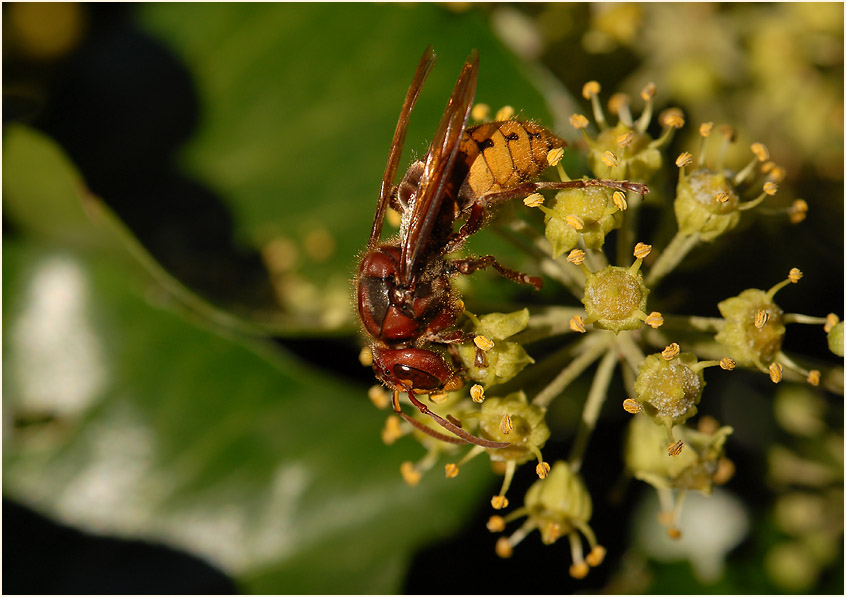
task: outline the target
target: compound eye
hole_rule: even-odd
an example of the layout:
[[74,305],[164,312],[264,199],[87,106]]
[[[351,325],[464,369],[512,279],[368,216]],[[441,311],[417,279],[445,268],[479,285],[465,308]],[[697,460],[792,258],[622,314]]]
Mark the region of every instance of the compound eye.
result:
[[393,367],[394,375],[400,379],[407,380],[411,380],[413,389],[428,390],[435,390],[441,388],[443,384],[438,378],[424,371],[402,364],[397,364]]

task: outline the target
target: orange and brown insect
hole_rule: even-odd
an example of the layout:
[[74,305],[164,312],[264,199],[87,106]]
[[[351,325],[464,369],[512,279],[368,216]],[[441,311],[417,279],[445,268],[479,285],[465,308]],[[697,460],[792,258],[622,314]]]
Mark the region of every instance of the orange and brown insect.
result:
[[[645,184],[607,180],[583,180],[559,182],[534,182],[546,165],[547,152],[566,144],[549,131],[531,122],[509,120],[466,127],[475,92],[478,73],[478,56],[475,49],[466,61],[426,155],[411,165],[398,185],[394,184],[411,110],[434,63],[435,55],[430,46],[423,54],[403,104],[389,155],[368,245],[361,261],[356,281],[356,301],[363,328],[370,337],[374,373],[393,393],[393,409],[413,426],[443,441],[468,442],[494,449],[510,445],[477,437],[464,430],[454,417],[441,418],[417,398],[416,394],[436,394],[463,386],[463,377],[453,344],[472,340],[475,336],[454,327],[463,309],[460,297],[450,283],[452,277],[492,267],[507,279],[541,288],[541,279],[504,267],[491,255],[446,260],[446,255],[462,247],[469,236],[481,228],[490,209],[501,202],[525,196],[540,189],[560,189],[602,186],[646,194]],[[457,437],[436,432],[401,411],[398,394],[406,392],[412,404]],[[403,214],[400,234],[382,242],[382,225],[389,205]],[[477,351],[477,362],[484,363],[483,355]],[[455,223],[463,220],[463,224],[456,232]]]

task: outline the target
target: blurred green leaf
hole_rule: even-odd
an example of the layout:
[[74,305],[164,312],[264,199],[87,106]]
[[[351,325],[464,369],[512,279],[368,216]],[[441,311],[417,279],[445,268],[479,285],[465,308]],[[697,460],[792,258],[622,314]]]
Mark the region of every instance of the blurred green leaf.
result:
[[[363,389],[307,365],[277,346],[188,320],[172,310],[166,289],[133,263],[123,244],[105,242],[81,246],[63,236],[59,227],[43,226],[27,218],[16,218],[18,230],[3,241],[4,490],[7,495],[89,530],[161,540],[203,555],[246,582],[246,589],[273,592],[396,593],[413,549],[452,530],[474,505],[485,476],[483,463],[466,467],[460,483],[433,478],[413,490],[400,481],[399,462],[421,456],[420,446],[410,441],[388,450],[378,438],[384,414],[374,411]],[[48,206],[69,214],[79,210],[79,201],[92,202],[69,163],[48,139],[21,128],[3,155],[18,167],[38,175],[4,179],[4,205],[17,205],[25,196],[32,214],[44,213]],[[77,231],[91,238],[114,238],[108,228],[76,219]],[[353,571],[349,576],[323,573],[341,561]]]

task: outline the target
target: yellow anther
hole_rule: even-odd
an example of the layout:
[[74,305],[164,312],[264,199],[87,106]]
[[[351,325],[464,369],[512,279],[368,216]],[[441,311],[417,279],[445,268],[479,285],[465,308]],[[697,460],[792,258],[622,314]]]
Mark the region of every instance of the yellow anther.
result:
[[575,129],[582,129],[587,127],[589,123],[588,119],[582,114],[575,113],[569,118],[569,122]]
[[445,465],[445,474],[446,478],[454,478],[458,475],[459,471],[459,467],[454,463],[449,463]]
[[733,462],[727,458],[721,458],[717,464],[717,469],[712,476],[713,482],[718,485],[723,485],[729,481],[734,476],[736,468]]
[[428,399],[432,402],[436,404],[441,404],[446,401],[448,397],[447,393],[443,392],[438,392],[440,393],[435,393],[429,394]]
[[576,579],[582,579],[586,577],[589,571],[589,565],[583,561],[581,562],[575,563],[570,566],[569,571],[570,576]]
[[509,413],[505,413],[501,419],[499,426],[501,432],[506,435],[511,433],[514,428],[512,419]]
[[789,219],[791,223],[796,224],[800,223],[806,218],[808,210],[808,205],[806,201],[802,199],[795,199],[789,211]]
[[617,190],[612,194],[613,201],[616,207],[621,211],[625,211],[627,208],[627,203],[625,194],[621,191]]
[[720,361],[720,367],[724,370],[730,371],[736,369],[736,364],[735,360],[729,357],[723,357]]
[[776,167],[776,166],[775,162],[771,161],[767,161],[761,165],[761,172],[765,174],[769,173],[772,169]]
[[809,371],[807,378],[808,383],[813,386],[818,386],[820,382],[821,378],[821,371],[813,369]]
[[372,352],[370,347],[365,347],[360,350],[359,356],[359,360],[361,364],[365,367],[371,367],[373,362],[372,356]]
[[406,461],[402,463],[400,470],[404,480],[409,486],[416,486],[420,481],[422,477],[421,473],[415,468],[413,463],[409,461]]
[[824,325],[824,332],[829,333],[833,327],[837,325],[840,321],[838,316],[833,313],[829,313],[826,317],[826,322]]
[[592,567],[596,567],[600,565],[604,560],[606,553],[606,549],[600,545],[596,545],[591,551],[585,558],[585,561]]
[[400,425],[401,421],[399,417],[392,415],[387,418],[384,426],[381,432],[381,438],[386,445],[392,445],[395,441],[403,436],[403,433]]
[[713,129],[714,123],[712,122],[706,122],[701,124],[699,128],[699,134],[703,137],[709,137]]
[[779,166],[775,166],[770,172],[768,176],[772,181],[778,183],[783,181],[786,177],[786,171],[783,167]]
[[544,202],[544,196],[541,194],[536,192],[529,195],[523,199],[523,203],[527,206],[532,208],[541,206]]
[[494,346],[494,342],[486,337],[482,335],[478,335],[474,337],[474,344],[481,350],[486,352],[491,350]]
[[649,82],[646,86],[644,86],[640,93],[640,97],[641,97],[643,101],[648,101],[655,96],[657,90],[656,86],[653,82]]
[[778,184],[769,180],[768,182],[764,183],[763,188],[764,193],[768,194],[768,195],[772,196],[776,194],[778,190]]
[[697,430],[708,435],[714,435],[719,428],[719,424],[716,419],[708,415],[704,415],[697,423]]
[[495,121],[499,122],[509,120],[513,118],[515,114],[515,111],[513,107],[507,104],[498,110],[495,116]]
[[628,398],[623,401],[623,407],[625,411],[631,414],[637,414],[643,411],[643,408],[641,404],[632,398]]
[[477,403],[482,403],[485,399],[484,390],[483,386],[478,384],[474,384],[470,389],[470,395],[473,401]]
[[581,265],[584,261],[586,257],[585,251],[580,249],[574,249],[567,255],[566,261],[575,265]]
[[368,397],[370,400],[377,408],[382,409],[387,408],[390,402],[390,395],[381,385],[374,385],[369,388],[368,393]]
[[490,115],[491,109],[489,105],[482,103],[478,103],[473,106],[471,113],[471,118],[475,121],[479,122],[488,120]]
[[646,324],[655,329],[664,324],[664,320],[660,312],[655,311],[648,315],[645,321]]
[[684,167],[692,163],[693,157],[691,153],[687,152],[684,152],[679,155],[675,161],[676,166],[680,168]]
[[627,105],[630,103],[630,99],[628,95],[624,93],[619,92],[614,94],[610,97],[608,101],[608,105],[609,111],[613,114],[619,114],[622,107]]
[[757,157],[758,161],[763,162],[767,161],[769,158],[769,153],[767,148],[764,144],[756,142],[752,144],[750,148],[753,153]]
[[489,519],[486,524],[487,529],[491,532],[500,532],[504,530],[506,525],[503,517],[498,515],[492,515]]
[[661,354],[664,359],[669,361],[676,357],[680,352],[680,346],[674,342],[669,345],[663,350]]
[[619,147],[624,148],[628,146],[632,143],[634,136],[633,132],[629,131],[629,132],[619,135],[616,139],[616,143]]
[[684,443],[680,440],[677,441],[670,445],[669,446],[667,451],[669,456],[678,456],[682,451],[684,447]]
[[497,555],[501,558],[510,558],[513,554],[513,548],[508,538],[504,537],[500,537],[496,542],[495,551]]
[[548,152],[546,157],[547,161],[550,166],[556,166],[560,162],[563,157],[564,153],[564,148],[554,148]]
[[572,331],[579,333],[585,333],[585,322],[583,318],[579,316],[572,316],[569,322],[569,326]]
[[754,323],[755,327],[759,329],[763,328],[769,319],[769,311],[762,309],[756,313]]
[[715,201],[721,203],[725,203],[730,198],[730,194],[729,193],[725,191],[720,191],[715,197]]
[[584,222],[581,217],[574,215],[569,215],[565,217],[565,222],[570,226],[576,230],[582,230],[584,227]]
[[685,123],[683,112],[678,108],[670,108],[663,111],[659,116],[659,123],[665,126],[678,129],[683,127]]
[[601,155],[600,159],[602,163],[609,167],[615,167],[619,165],[619,161],[617,157],[612,151],[606,151]]
[[682,535],[681,531],[677,528],[676,527],[672,527],[668,529],[667,528],[667,533],[668,537],[674,540],[678,540],[681,539]]
[[491,505],[494,509],[499,510],[507,507],[509,503],[508,499],[502,495],[497,495],[491,498]]
[[782,365],[776,362],[772,362],[769,367],[769,372],[770,378],[773,383],[778,383],[782,380],[783,370]]
[[545,479],[548,475],[550,471],[551,467],[546,461],[539,463],[536,467],[536,473],[540,479]]
[[556,541],[560,538],[562,529],[560,524],[551,520],[546,523],[546,524],[541,531],[544,543],[550,544]]
[[599,94],[601,90],[600,84],[596,81],[590,81],[585,83],[582,90],[582,94],[585,99],[589,99],[594,96]]
[[634,248],[633,254],[636,259],[642,259],[648,256],[652,250],[652,246],[641,242],[638,242]]
[[792,268],[789,272],[788,277],[791,283],[797,283],[803,277],[803,273],[797,268]]
[[726,141],[730,142],[734,142],[736,135],[736,131],[734,127],[730,125],[725,124],[719,126],[718,129],[719,133],[723,136]]

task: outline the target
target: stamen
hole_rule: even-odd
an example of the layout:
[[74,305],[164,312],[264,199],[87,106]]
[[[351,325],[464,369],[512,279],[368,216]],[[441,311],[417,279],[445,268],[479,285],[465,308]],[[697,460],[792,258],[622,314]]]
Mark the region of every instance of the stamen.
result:
[[576,230],[582,230],[584,227],[584,221],[579,216],[575,215],[569,215],[565,217],[565,222],[570,226]]
[[663,350],[661,354],[664,359],[668,361],[673,359],[675,357],[680,353],[680,346],[674,342],[669,345]]
[[546,159],[550,166],[557,166],[563,157],[564,153],[564,148],[554,148],[548,152]]
[[656,94],[657,90],[655,83],[650,82],[641,90],[640,95],[641,99],[646,102],[650,101]]
[[360,350],[359,356],[359,360],[363,367],[371,367],[373,362],[371,349],[369,347],[365,347]]
[[789,271],[788,278],[791,283],[797,283],[803,277],[803,273],[797,268],[793,268]]
[[540,479],[544,479],[548,476],[551,467],[546,461],[539,463],[536,467],[536,473]]
[[750,148],[760,162],[766,162],[769,158],[769,154],[768,150],[764,144],[756,142],[752,144]]
[[507,507],[509,503],[507,498],[503,495],[497,495],[492,497],[491,501],[491,505],[494,509],[499,510]]
[[392,415],[387,418],[384,426],[381,432],[382,441],[387,445],[391,445],[394,443],[404,435],[401,427],[401,419],[394,415]]
[[789,211],[789,219],[792,224],[797,224],[803,221],[806,217],[808,210],[808,205],[806,201],[802,199],[795,199]]
[[497,541],[495,547],[495,551],[498,556],[503,559],[510,558],[513,554],[513,547],[510,541],[507,537],[500,537]]
[[768,178],[774,182],[778,183],[783,181],[786,177],[786,171],[783,167],[776,165],[772,169],[768,175]]
[[368,393],[368,397],[375,406],[380,409],[385,409],[390,403],[391,395],[382,386],[374,385],[369,388]]
[[616,143],[620,148],[624,148],[628,147],[632,143],[634,136],[633,132],[629,131],[629,132],[619,135],[616,139]]
[[772,362],[769,367],[769,372],[770,378],[773,383],[778,383],[782,380],[783,370],[782,365],[776,362]]
[[612,194],[613,201],[616,207],[621,211],[625,211],[627,208],[627,204],[625,194],[618,190]]
[[712,476],[713,482],[718,485],[723,485],[729,481],[734,475],[736,468],[733,462],[727,458],[721,458],[718,462],[717,469]]
[[828,334],[831,330],[831,329],[839,323],[839,317],[834,313],[829,313],[826,317],[826,322],[823,329]]
[[413,463],[409,461],[406,461],[401,464],[400,470],[404,480],[409,486],[416,486],[420,481],[422,477],[421,473],[415,468]]
[[813,386],[818,386],[820,382],[821,378],[821,371],[813,369],[809,371],[807,378],[808,383]]
[[603,562],[606,555],[606,549],[600,545],[595,545],[589,554],[585,557],[585,561],[592,567],[597,567]]
[[693,156],[688,152],[684,152],[679,155],[675,161],[676,167],[682,168],[690,164],[693,160]]
[[774,182],[769,181],[763,184],[763,190],[765,194],[772,196],[776,194],[778,190],[778,184]]
[[715,196],[715,201],[719,203],[725,203],[730,198],[730,194],[728,192],[722,191]]
[[653,107],[653,99],[656,93],[656,84],[649,82],[642,90],[640,95],[645,104],[643,111],[635,124],[637,130],[642,133],[645,132],[648,127],[652,117]]
[[501,419],[499,427],[501,432],[506,435],[511,433],[514,428],[512,419],[509,413],[505,413]]
[[575,113],[569,117],[569,122],[575,129],[583,129],[587,127],[589,123],[588,119],[582,114]]
[[491,109],[489,105],[482,103],[478,103],[473,106],[471,113],[471,117],[474,121],[478,122],[487,121],[490,115]]
[[652,250],[652,246],[641,242],[638,242],[635,247],[633,253],[634,257],[638,259],[642,259],[648,256]]
[[495,345],[493,341],[482,335],[478,335],[474,337],[474,344],[480,349],[485,352],[490,351]]
[[580,249],[574,249],[567,255],[566,261],[575,265],[581,265],[585,261],[586,255],[585,251]]
[[608,99],[608,107],[610,112],[617,115],[620,121],[628,128],[633,128],[634,125],[629,105],[630,103],[630,99],[628,95],[623,93],[615,93]]
[[525,198],[523,200],[524,205],[531,207],[538,207],[544,204],[544,196],[541,194],[536,192],[529,195]]
[[582,94],[585,99],[590,99],[595,96],[598,95],[601,90],[600,84],[596,81],[589,81],[583,85]]
[[668,456],[678,456],[682,451],[684,447],[684,443],[680,440],[678,440],[672,444],[668,448]]
[[601,156],[600,159],[602,163],[609,167],[615,167],[619,165],[619,160],[613,152],[609,151],[605,151]]
[[763,328],[769,319],[770,314],[767,310],[761,309],[756,313],[754,323],[755,327],[759,329]]
[[582,94],[585,99],[590,99],[596,122],[600,129],[605,129],[607,125],[606,121],[599,99],[598,95],[601,89],[599,83],[595,81],[590,81],[583,86]]
[[586,330],[585,325],[585,320],[580,316],[572,316],[569,322],[569,326],[572,331],[579,333],[585,333]]
[[453,463],[449,463],[445,465],[445,474],[446,478],[455,478],[459,472],[459,468],[457,464]]
[[486,524],[487,529],[491,532],[502,532],[505,528],[505,521],[503,517],[498,515],[492,515],[489,519]]
[[709,137],[713,129],[714,123],[712,122],[706,122],[701,124],[699,128],[699,134],[704,138]]
[[437,393],[433,393],[428,395],[428,399],[433,403],[437,404],[441,404],[445,402],[448,397],[447,393],[443,392],[439,392]]
[[510,120],[514,117],[515,111],[513,107],[509,105],[501,107],[498,111],[495,116],[495,121],[498,122]]
[[659,123],[663,126],[679,129],[683,127],[685,123],[683,112],[678,108],[669,108],[662,112],[659,117]]
[[628,398],[623,401],[623,407],[625,411],[631,414],[637,414],[643,411],[643,408],[641,404],[632,398]]
[[483,386],[478,384],[474,384],[470,389],[471,398],[474,402],[479,404],[483,403],[485,399],[484,390]]
[[656,329],[664,324],[664,320],[660,312],[655,311],[649,314],[645,320],[645,323],[654,329]]
[[736,364],[735,360],[729,357],[723,357],[720,361],[720,367],[724,370],[730,371],[736,369]]

